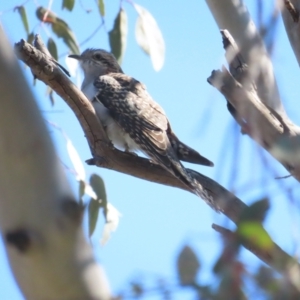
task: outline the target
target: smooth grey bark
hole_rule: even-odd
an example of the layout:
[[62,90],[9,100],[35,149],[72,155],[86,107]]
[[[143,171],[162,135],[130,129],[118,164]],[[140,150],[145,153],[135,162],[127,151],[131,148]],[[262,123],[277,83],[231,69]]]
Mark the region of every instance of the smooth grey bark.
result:
[[281,7],[280,7],[284,24],[291,46],[294,52],[296,58],[299,65],[300,67],[300,20],[299,16],[300,6],[300,0],[293,0],[285,1],[285,4],[283,0],[282,0]]
[[107,280],[101,267],[96,263],[91,246],[87,242],[84,236],[81,224],[83,209],[75,200],[67,181],[61,165],[55,154],[54,148],[44,122],[11,48],[0,26],[0,100],[1,104],[0,115],[0,228],[11,268],[21,290],[27,299],[71,300],[78,299],[112,299]]
[[272,63],[268,56],[265,46],[247,9],[242,0],[205,0],[220,30],[228,30],[233,37],[238,46],[245,61],[249,67],[249,76],[256,84],[258,93],[264,103],[276,111],[281,114],[285,114],[280,97],[275,77],[273,71]]

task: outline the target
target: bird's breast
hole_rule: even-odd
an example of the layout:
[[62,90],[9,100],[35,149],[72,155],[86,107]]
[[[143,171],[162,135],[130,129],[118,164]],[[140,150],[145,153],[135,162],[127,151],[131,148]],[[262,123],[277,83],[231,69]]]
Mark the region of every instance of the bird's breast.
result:
[[85,95],[92,103],[95,109],[96,113],[102,124],[109,138],[115,147],[122,150],[126,149],[131,152],[135,152],[140,148],[134,141],[117,123],[113,118],[110,113],[108,109],[99,101],[94,99],[98,92],[93,84],[82,85],[82,90]]
[[100,102],[98,101],[93,101],[93,105],[95,109],[97,115],[103,125],[106,132],[109,138],[115,147],[122,150],[126,149],[127,150],[131,152],[135,152],[136,151],[140,148],[134,141],[117,123],[110,114],[109,110]]

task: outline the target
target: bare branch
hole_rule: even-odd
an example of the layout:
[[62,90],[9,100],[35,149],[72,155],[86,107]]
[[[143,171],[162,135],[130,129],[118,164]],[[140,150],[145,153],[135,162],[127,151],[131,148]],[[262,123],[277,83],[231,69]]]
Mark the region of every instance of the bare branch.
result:
[[299,18],[300,4],[300,0],[280,0],[281,4],[281,11],[283,20],[288,37],[293,50],[299,65],[300,67],[300,25]]
[[285,113],[281,102],[275,77],[273,71],[273,67],[261,38],[247,9],[242,0],[206,0],[206,1],[211,11],[220,30],[228,30],[231,34],[236,42],[245,61],[249,68],[248,72],[257,87],[257,91],[263,102],[265,104],[281,114]]
[[222,71],[213,71],[212,75],[208,78],[208,82],[220,91],[234,109],[234,117],[241,126],[243,133],[246,133],[260,145],[264,148],[276,159],[300,182],[300,128],[292,123],[284,114],[280,114],[271,108],[265,105],[263,100],[259,97],[255,87],[251,82],[251,77],[249,77],[247,66],[243,60],[243,58],[228,31],[224,30],[222,33],[227,54],[226,55],[230,68],[231,74],[224,66]]

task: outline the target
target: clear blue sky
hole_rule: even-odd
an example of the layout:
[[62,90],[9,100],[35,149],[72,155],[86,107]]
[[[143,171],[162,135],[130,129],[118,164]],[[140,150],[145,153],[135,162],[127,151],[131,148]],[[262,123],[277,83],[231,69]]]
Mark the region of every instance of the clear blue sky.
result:
[[[166,56],[164,68],[159,72],[154,72],[149,58],[141,50],[136,43],[134,33],[137,14],[129,3],[124,1],[123,6],[128,15],[129,24],[128,43],[122,67],[125,72],[144,83],[155,100],[165,109],[174,130],[182,141],[193,147],[216,164],[214,168],[195,166],[188,166],[216,180],[227,188],[232,188],[243,201],[249,203],[271,194],[271,209],[266,220],[266,227],[274,240],[283,248],[291,254],[299,250],[295,236],[299,238],[299,208],[286,199],[279,184],[274,183],[274,174],[266,171],[268,163],[282,177],[288,173],[266,154],[266,162],[262,163],[260,150],[247,136],[235,135],[239,132],[227,110],[224,98],[205,81],[212,70],[220,68],[224,62],[222,44],[218,29],[204,1],[192,0],[188,2],[167,0],[160,4],[156,1],[137,0],[137,3],[149,10],[155,18],[163,34],[166,46]],[[103,222],[100,222],[92,241],[94,245],[96,255],[106,271],[113,290],[117,293],[125,289],[131,280],[142,279],[150,286],[154,287],[159,278],[164,278],[173,286],[176,282],[176,257],[183,246],[187,244],[194,248],[202,262],[202,268],[199,277],[203,282],[209,283],[211,278],[210,269],[221,249],[219,235],[211,229],[211,224],[215,223],[234,228],[231,222],[221,215],[215,213],[201,200],[192,194],[176,189],[144,181],[112,171],[86,166],[87,174],[97,173],[104,179],[109,200],[122,214],[119,227],[105,247],[100,247],[99,243]],[[280,19],[273,58],[275,71],[286,110],[295,122],[300,112],[298,95],[299,71]],[[59,97],[55,96],[56,102],[53,109],[45,96],[46,88],[43,84],[38,84],[33,90],[45,119],[60,126],[72,141],[83,161],[91,157],[90,152],[82,131],[74,115]],[[79,42],[83,41],[101,22],[95,1],[81,1],[86,9],[93,9],[90,14],[85,13],[78,0],[72,13],[61,10],[61,1],[55,0],[52,9],[71,26]],[[22,3],[22,1],[2,1],[0,4],[1,20],[12,44],[26,37],[17,12],[6,10]],[[10,273],[3,247],[0,245],[0,299],[23,299],[18,290]],[[36,3],[29,1],[25,6],[28,14],[30,29],[36,33],[40,33],[45,41],[53,33],[48,26],[41,27],[35,16]],[[66,151],[65,142],[60,132],[49,126],[49,131],[54,140],[61,160],[67,165],[72,167]],[[102,29],[82,47],[82,51],[88,47],[97,47],[109,50],[107,33]],[[110,30],[119,7],[119,1],[106,1],[106,29]],[[253,255],[243,250],[242,255],[250,268],[255,267],[258,261]],[[174,299],[192,299],[191,294],[180,291]],[[294,179],[286,179],[284,184],[292,189],[297,185]],[[72,174],[67,173],[76,194],[77,186]],[[32,78],[28,68],[23,68],[31,86]],[[255,14],[254,1],[248,0],[250,11]],[[68,49],[59,41],[60,53],[65,53]],[[47,7],[48,1],[39,0],[38,4]],[[153,296],[146,299],[159,299]],[[270,5],[274,1],[265,1]]]

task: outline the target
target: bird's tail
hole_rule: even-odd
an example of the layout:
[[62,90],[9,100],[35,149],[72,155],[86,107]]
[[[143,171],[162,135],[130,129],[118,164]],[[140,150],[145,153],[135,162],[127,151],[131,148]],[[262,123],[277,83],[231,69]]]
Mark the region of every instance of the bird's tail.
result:
[[193,174],[196,171],[189,171],[177,160],[172,158],[174,157],[169,157],[171,164],[168,169],[170,172],[170,168],[171,166],[172,173],[179,179],[189,187],[192,192],[204,200],[208,205],[214,209],[214,210],[219,211],[219,209],[214,205],[212,200],[209,194],[208,193],[199,182],[195,177]]
[[169,138],[172,145],[172,147],[175,151],[179,160],[202,165],[208,166],[212,166],[215,165],[211,161],[204,157],[198,152],[185,144],[179,140],[173,132],[171,132]]

